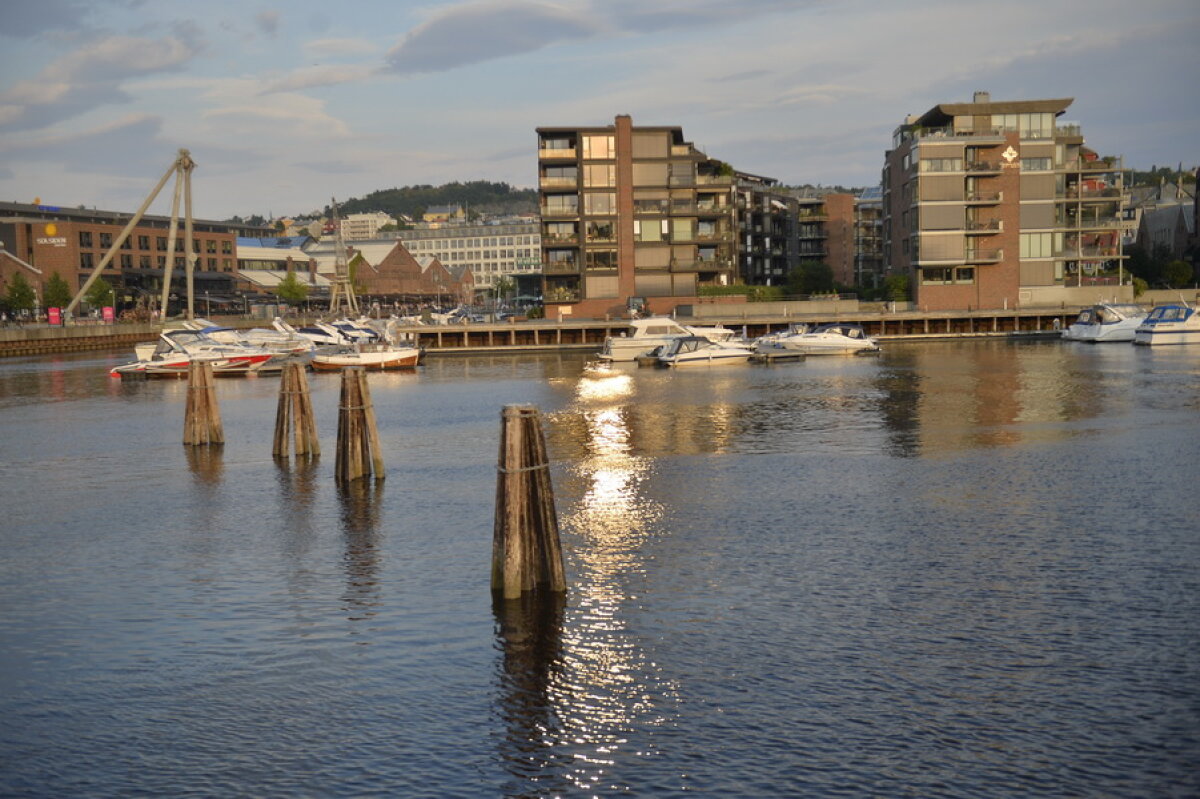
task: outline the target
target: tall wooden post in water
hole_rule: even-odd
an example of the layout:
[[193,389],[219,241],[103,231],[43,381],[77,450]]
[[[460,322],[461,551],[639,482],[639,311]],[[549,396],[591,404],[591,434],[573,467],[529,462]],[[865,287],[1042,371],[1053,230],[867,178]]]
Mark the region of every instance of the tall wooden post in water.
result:
[[297,361],[291,360],[284,363],[281,378],[273,447],[273,456],[286,459],[289,455],[290,443],[294,438],[295,456],[317,457],[321,454],[308,385],[303,365]]
[[558,526],[546,447],[539,412],[536,407],[512,405],[503,408],[497,483],[491,585],[493,590],[508,600],[539,589],[565,593],[566,585]]
[[212,363],[193,359],[188,365],[188,385],[183,442],[185,445],[196,446],[224,443],[223,427],[215,393]]
[[361,367],[343,368],[339,408],[335,479],[343,484],[374,473],[376,480],[384,479],[384,471],[375,415],[368,387],[365,370]]

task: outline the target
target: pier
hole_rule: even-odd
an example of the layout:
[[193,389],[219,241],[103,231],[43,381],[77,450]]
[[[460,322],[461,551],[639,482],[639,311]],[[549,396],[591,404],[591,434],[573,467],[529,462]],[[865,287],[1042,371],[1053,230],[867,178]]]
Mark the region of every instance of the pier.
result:
[[[1078,309],[1045,309],[933,312],[874,312],[757,316],[747,313],[700,319],[677,317],[682,324],[720,325],[741,331],[748,339],[786,329],[789,324],[842,321],[861,324],[869,335],[883,341],[1054,335],[1076,318]],[[589,320],[559,321],[534,320],[437,326],[397,327],[399,335],[411,335],[428,354],[464,354],[492,352],[598,350],[608,336],[619,336],[627,329],[628,319]],[[64,326],[28,325],[0,328],[0,356],[23,356],[113,348],[156,339],[161,328],[151,324],[94,324],[89,322]],[[263,321],[238,317],[213,320],[232,327],[262,327]]]

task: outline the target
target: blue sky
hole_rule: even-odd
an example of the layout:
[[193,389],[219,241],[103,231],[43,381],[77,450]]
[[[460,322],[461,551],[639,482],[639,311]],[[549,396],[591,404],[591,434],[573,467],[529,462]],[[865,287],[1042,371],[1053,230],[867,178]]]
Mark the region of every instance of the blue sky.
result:
[[[896,124],[941,102],[968,102],[975,90],[989,90],[994,99],[1076,98],[1063,120],[1082,122],[1089,146],[1139,167],[1200,163],[1200,4],[1193,0],[1013,0],[995,4],[972,0],[586,0],[450,0],[355,2],[184,0],[6,0],[0,28],[0,200],[133,211],[184,146],[192,152],[194,206],[197,217],[303,214],[340,199],[403,185],[486,179],[532,188],[536,179],[536,126],[609,125],[616,114],[631,114],[635,125],[678,125],[697,146],[740,169],[795,183],[875,184]],[[164,191],[151,211],[169,213],[169,191]]]

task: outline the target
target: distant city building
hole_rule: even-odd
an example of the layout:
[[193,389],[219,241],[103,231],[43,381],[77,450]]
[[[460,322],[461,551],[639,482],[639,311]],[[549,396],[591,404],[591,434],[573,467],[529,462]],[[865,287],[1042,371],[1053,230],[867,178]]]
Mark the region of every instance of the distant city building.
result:
[[882,226],[882,188],[877,186],[867,188],[855,199],[854,222],[855,261],[853,285],[868,288],[878,288],[882,283],[884,268]]
[[[51,274],[57,273],[75,291],[80,289],[110,250],[134,214],[16,203],[0,203],[0,292],[12,275],[20,271],[39,293]],[[169,217],[145,215],[120,246],[101,275],[114,289],[114,298],[119,308],[137,305],[149,308],[158,307],[168,257],[172,257],[172,291],[179,297],[185,289],[184,221],[180,220],[173,255],[168,253]],[[234,296],[237,264],[236,242],[237,236],[270,236],[271,227],[202,220],[193,220],[194,279],[194,297],[207,291],[212,305],[241,305]]]
[[1149,253],[1156,251],[1166,253],[1171,259],[1179,259],[1188,254],[1195,236],[1196,208],[1195,184],[1190,188],[1184,184],[1181,177],[1176,183],[1163,182],[1156,186],[1134,191],[1131,217],[1134,221],[1133,230],[1134,243]]
[[456,224],[466,222],[466,213],[462,206],[458,205],[444,205],[442,206],[432,206],[426,209],[422,216],[422,221],[426,223],[435,224]]
[[381,228],[398,224],[396,219],[383,212],[349,214],[341,219],[343,239],[347,241],[360,240],[368,240],[376,238]]
[[[355,243],[347,247],[345,256],[357,295],[362,302],[378,302],[381,306],[471,303],[475,290],[474,276],[469,268],[446,267],[436,256],[415,255],[397,238]],[[317,274],[332,280],[336,272],[337,255],[335,242],[331,239],[325,239],[306,250],[306,254],[315,260]]]
[[523,291],[534,283],[540,283],[541,267],[541,238],[537,221],[524,219],[512,219],[486,223],[432,227],[426,226],[399,231],[396,235],[416,257],[434,256],[449,268],[467,267],[471,270],[477,289],[489,289],[501,278],[511,279]]
[[[783,285],[792,271],[798,266],[801,257],[798,235],[800,206],[797,199],[779,187],[775,179],[735,171],[734,193],[736,200],[736,211],[729,223],[736,236],[729,247],[738,265],[738,275],[745,283],[755,285]],[[714,232],[723,226],[714,227]]]
[[608,127],[546,127],[537,129],[545,305],[550,319],[563,312],[587,318],[624,313],[633,305],[659,314],[671,311],[677,304],[694,302],[701,287],[733,284],[740,276],[737,260],[735,174],[728,165],[710,158],[684,139],[680,127],[634,127],[629,116],[621,115]]
[[939,104],[920,116],[910,116],[897,129],[883,169],[883,229],[886,270],[911,277],[913,298],[921,309],[995,308],[1058,304],[1072,296],[1070,289],[1089,286],[1117,287],[1123,280],[1122,218],[1125,199],[1121,159],[1102,157],[1086,146],[1078,123],[1057,122],[1072,99],[992,101],[987,92],[977,92],[972,103]]

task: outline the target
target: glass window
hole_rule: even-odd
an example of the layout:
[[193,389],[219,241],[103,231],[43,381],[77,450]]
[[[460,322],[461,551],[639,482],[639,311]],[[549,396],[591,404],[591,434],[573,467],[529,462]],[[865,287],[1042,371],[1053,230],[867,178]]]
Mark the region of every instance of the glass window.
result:
[[615,137],[611,135],[584,135],[583,140],[583,159],[610,159],[615,158]]
[[99,240],[101,248],[110,248],[112,244],[112,234],[107,232],[101,232],[99,235]]
[[616,212],[616,192],[591,192],[583,194],[584,200],[584,212],[588,215],[614,215]]
[[91,231],[81,231],[79,234],[79,242],[81,247],[93,247],[93,239]]
[[583,185],[586,187],[615,187],[615,164],[588,164],[583,166],[584,181]]
[[930,158],[930,159],[920,159],[920,172],[956,172],[963,171],[963,160],[960,158]]
[[1052,233],[1021,233],[1020,238],[1020,259],[1046,258],[1052,257]]
[[1021,167],[1022,171],[1049,171],[1051,168],[1051,159],[1048,157],[1040,158],[1021,158]]
[[94,267],[94,255],[91,253],[80,253],[80,267],[85,269]]

